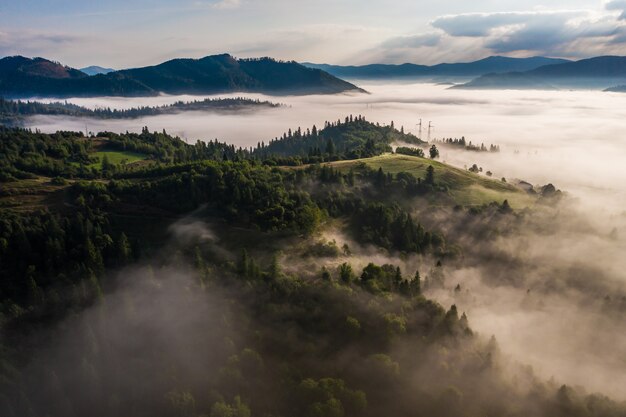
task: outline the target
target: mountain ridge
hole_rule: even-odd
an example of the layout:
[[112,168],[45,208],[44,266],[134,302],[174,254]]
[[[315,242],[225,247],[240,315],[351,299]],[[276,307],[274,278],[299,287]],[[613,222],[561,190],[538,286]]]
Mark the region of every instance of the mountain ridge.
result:
[[357,66],[346,66],[323,64],[317,64],[305,62],[303,65],[324,70],[335,76],[351,78],[392,78],[438,76],[477,76],[489,73],[530,70],[544,65],[571,62],[563,59],[543,57],[515,58],[500,56],[491,56],[476,61],[455,63],[442,63],[430,66],[410,63],[396,64],[372,64]]
[[188,59],[182,58],[170,60],[157,65],[116,71],[106,74],[89,75],[77,70],[43,58],[7,57],[0,60],[0,95],[16,98],[39,96],[60,97],[83,96],[152,96],[160,94],[207,94],[237,92],[255,92],[273,94],[331,94],[349,91],[363,91],[356,86],[320,70],[305,67],[293,61],[278,61],[267,57],[252,59],[238,59],[228,54],[220,54],[197,59]]
[[566,63],[543,66],[526,72],[511,72],[499,74],[485,74],[465,84],[452,87],[467,89],[497,89],[508,88],[517,89],[574,88],[578,87],[607,89],[626,83],[626,56],[606,55]]

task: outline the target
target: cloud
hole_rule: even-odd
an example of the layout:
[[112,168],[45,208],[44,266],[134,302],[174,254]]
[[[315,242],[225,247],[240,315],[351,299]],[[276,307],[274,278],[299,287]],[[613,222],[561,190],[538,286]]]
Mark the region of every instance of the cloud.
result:
[[38,32],[27,30],[20,31],[16,30],[12,31],[0,32],[0,56],[7,55],[16,55],[18,54],[32,56],[36,55],[39,56],[47,52],[56,50],[66,48],[70,45],[84,41],[87,38],[67,34]]
[[[610,1],[605,5],[606,11],[596,12],[589,10],[538,10],[511,12],[471,13],[440,16],[431,21],[431,26],[438,31],[429,33],[389,38],[370,51],[370,55],[391,62],[406,62],[435,63],[436,59],[455,61],[479,57],[490,54],[499,54],[515,56],[543,55],[570,58],[580,58],[605,54],[622,54],[626,37],[626,0]],[[622,10],[622,16],[616,16],[613,10]]]
[[605,6],[606,9],[611,11],[615,10],[620,11],[622,12],[620,16],[619,17],[620,20],[626,20],[626,1],[622,0],[613,0],[608,2]]
[[586,40],[597,40],[600,46],[617,33],[615,21],[608,18],[593,19],[590,15],[574,12],[566,12],[562,13],[538,13],[521,20],[518,25],[510,26],[503,25],[495,27],[485,39],[485,46],[496,53],[506,53],[518,51],[535,51],[541,54],[559,54],[568,49],[573,44]]
[[442,30],[446,33],[451,36],[483,37],[488,36],[493,29],[500,27],[524,23],[535,15],[532,13],[477,13],[453,15],[448,15],[436,18],[431,24],[434,27]]

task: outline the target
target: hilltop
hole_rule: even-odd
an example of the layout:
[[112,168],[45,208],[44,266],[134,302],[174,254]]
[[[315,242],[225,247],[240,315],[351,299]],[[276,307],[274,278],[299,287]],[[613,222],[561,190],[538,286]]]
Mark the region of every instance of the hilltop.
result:
[[304,131],[299,127],[293,131],[291,129],[280,137],[275,138],[267,143],[260,143],[254,151],[254,155],[261,158],[276,157],[296,158],[308,162],[318,162],[374,156],[391,151],[391,144],[398,142],[419,145],[427,144],[411,133],[405,133],[402,126],[399,131],[392,125],[382,125],[370,122],[360,115],[355,117],[351,115],[344,119],[331,122],[326,122],[323,128],[318,130],[316,126]]
[[294,62],[277,61],[270,58],[248,59],[237,59],[226,53],[197,59],[174,59],[158,65],[124,70],[90,76],[78,70],[40,58],[8,57],[0,60],[0,95],[8,97],[26,97],[39,96],[58,97],[81,96],[150,96],[162,93],[173,94],[206,94],[236,92],[261,92],[271,94],[331,94],[354,90],[361,91],[354,85],[333,76],[321,70],[308,68]]
[[507,200],[511,207],[518,209],[533,206],[538,196],[529,194],[522,189],[512,184],[482,176],[435,160],[407,155],[388,153],[374,157],[330,162],[327,165],[341,172],[347,172],[366,168],[376,171],[380,169],[386,174],[399,175],[410,174],[415,178],[426,179],[428,167],[433,167],[437,185],[442,192],[429,195],[429,199],[432,204],[443,205],[480,206],[494,202],[500,202]]

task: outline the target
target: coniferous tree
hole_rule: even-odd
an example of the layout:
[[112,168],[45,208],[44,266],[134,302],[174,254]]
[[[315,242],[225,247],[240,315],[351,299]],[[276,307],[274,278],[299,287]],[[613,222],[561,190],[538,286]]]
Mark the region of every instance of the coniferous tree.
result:
[[434,167],[431,165],[429,165],[426,171],[426,175],[425,182],[426,184],[433,185],[435,184],[434,177]]

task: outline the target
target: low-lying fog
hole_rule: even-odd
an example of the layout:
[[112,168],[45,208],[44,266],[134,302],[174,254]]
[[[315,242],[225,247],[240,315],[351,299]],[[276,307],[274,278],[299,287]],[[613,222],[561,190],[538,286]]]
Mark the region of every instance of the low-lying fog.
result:
[[[553,182],[562,188],[572,191],[576,189],[602,194],[611,188],[612,202],[625,202],[626,169],[620,169],[626,156],[626,135],[622,135],[626,110],[626,94],[591,91],[479,91],[449,90],[447,86],[428,84],[359,84],[372,94],[356,94],[278,97],[250,94],[244,96],[283,103],[286,107],[239,113],[193,112],[125,120],[103,120],[42,116],[31,119],[29,125],[47,132],[63,129],[98,131],[140,131],[143,126],[181,136],[191,141],[217,139],[241,146],[252,146],[261,140],[267,140],[280,135],[289,128],[322,126],[324,121],[337,119],[349,114],[362,114],[374,122],[387,123],[393,120],[396,125],[416,133],[419,119],[423,121],[423,135],[426,139],[428,121],[434,122],[433,138],[464,136],[475,143],[501,144],[502,155],[457,153],[443,150],[442,159],[458,165],[477,163],[493,171],[495,176],[516,177],[535,183]],[[187,101],[202,98],[195,96],[161,96],[141,98],[76,98],[67,101],[92,108],[99,107],[123,108],[169,104],[179,100]],[[244,94],[220,95],[220,97],[239,96]]]
[[[286,107],[235,114],[192,112],[131,120],[92,120],[58,117],[35,117],[30,124],[44,131],[66,130],[115,131],[138,131],[146,125],[152,130],[165,130],[190,140],[215,138],[241,146],[252,146],[282,134],[287,128],[322,126],[325,120],[336,120],[350,114],[363,114],[369,121],[395,124],[415,133],[420,117],[423,123],[422,138],[426,139],[428,121],[434,124],[433,138],[464,137],[471,142],[500,145],[501,153],[478,153],[441,148],[442,160],[461,167],[475,163],[494,173],[494,177],[518,178],[542,185],[550,182],[571,195],[575,214],[561,225],[554,234],[525,236],[517,242],[502,242],[512,251],[526,251],[522,259],[544,264],[546,272],[552,264],[575,268],[601,268],[608,273],[592,279],[610,279],[626,294],[625,254],[626,194],[626,94],[591,91],[476,91],[448,90],[446,86],[427,84],[359,84],[371,93],[333,96],[275,97],[250,94],[246,96],[284,103]],[[472,327],[484,335],[495,334],[503,351],[534,367],[541,376],[601,391],[622,399],[626,398],[626,330],[623,320],[606,317],[579,292],[564,291],[527,303],[525,289],[487,286],[480,270],[465,269],[451,272],[450,284],[472,289],[472,297],[457,300],[449,290],[433,293],[444,305],[455,301],[468,314]],[[119,99],[118,98],[74,99],[68,101],[90,107],[126,108],[142,105],[158,105],[199,98],[189,96],[163,97]],[[569,225],[579,225],[576,216],[594,227],[592,231],[568,230]],[[533,276],[534,283],[555,277]],[[608,239],[613,227],[618,232]]]

